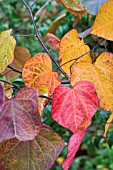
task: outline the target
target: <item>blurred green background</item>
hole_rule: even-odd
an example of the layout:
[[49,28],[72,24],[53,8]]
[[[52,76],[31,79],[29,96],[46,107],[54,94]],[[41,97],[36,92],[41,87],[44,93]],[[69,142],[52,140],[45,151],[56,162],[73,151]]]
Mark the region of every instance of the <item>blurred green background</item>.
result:
[[[104,126],[100,126],[96,127],[98,125],[105,124],[111,113],[103,110],[99,109],[95,115],[92,123],[81,145],[79,150],[76,155],[74,162],[70,170],[113,170],[113,124],[107,133],[107,138],[102,137],[104,130]],[[54,0],[49,3],[44,9],[39,12],[40,8],[48,1],[46,0],[38,0],[36,4],[33,7],[33,12],[36,24],[42,38],[46,45],[51,51],[53,55],[57,61],[57,53],[46,41],[45,35],[49,31],[54,33],[58,38],[62,38],[63,35],[73,28],[77,29],[79,33],[91,27],[94,21],[95,17],[91,15],[83,16],[80,21],[76,25],[76,17],[69,13],[63,6],[56,4]],[[33,36],[21,36],[27,34],[35,34],[33,26],[28,12],[24,6],[21,1],[15,0],[0,0],[0,32],[8,29],[12,29],[12,35],[17,39],[17,45],[27,47],[32,55],[32,56],[37,53],[44,51],[37,39]],[[51,117],[50,112],[51,114],[51,101],[44,111],[42,118],[43,123],[50,126],[56,132],[65,140],[65,146],[60,155],[56,161],[54,165],[50,170],[62,170],[61,165],[62,161],[65,159],[67,152],[67,144],[71,135],[71,132],[57,124]],[[97,37],[91,35],[85,38],[85,42],[92,48],[98,43]],[[95,51],[92,57],[95,57],[97,53],[99,54],[104,51],[106,51],[104,44],[101,43]],[[12,80],[12,82],[16,83],[21,87],[25,86],[24,85],[20,76],[19,78]],[[113,43],[107,40],[106,45],[108,51],[113,52]],[[26,0],[26,1],[30,6],[35,1]],[[54,64],[52,68],[55,68]]]

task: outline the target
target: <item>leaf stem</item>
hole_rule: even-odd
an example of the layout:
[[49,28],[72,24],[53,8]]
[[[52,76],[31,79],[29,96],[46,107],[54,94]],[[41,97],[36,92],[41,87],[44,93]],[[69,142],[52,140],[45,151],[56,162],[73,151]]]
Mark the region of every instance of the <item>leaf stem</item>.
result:
[[9,65],[7,67],[14,71],[19,73],[22,74],[22,71],[19,70]]
[[20,0],[22,1],[24,5],[27,9],[30,15],[34,28],[35,32],[36,32],[36,36],[43,48],[50,57],[51,59],[59,69],[62,73],[67,79],[71,79],[69,77],[64,70],[60,67],[59,66],[58,62],[56,61],[52,55],[43,42],[39,33],[38,28],[37,30],[36,24],[34,20],[33,14],[31,9],[24,0]]

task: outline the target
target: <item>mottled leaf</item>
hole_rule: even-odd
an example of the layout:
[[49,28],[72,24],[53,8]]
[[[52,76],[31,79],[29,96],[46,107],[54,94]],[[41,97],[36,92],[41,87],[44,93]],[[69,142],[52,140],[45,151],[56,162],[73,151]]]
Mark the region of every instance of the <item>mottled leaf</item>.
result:
[[96,15],[99,9],[107,0],[80,0],[80,3],[86,7],[88,11],[89,14]]
[[84,80],[91,81],[94,85],[96,89],[97,94],[100,100],[99,101],[100,107],[106,110],[106,111],[113,110],[113,54],[108,52],[104,52],[99,56],[94,64],[93,64],[86,62],[77,63],[72,67],[71,84],[73,86],[78,82],[82,80]]
[[85,131],[80,131],[76,133],[71,136],[68,146],[68,154],[66,160],[64,160],[62,164],[63,170],[68,170],[72,163],[76,153],[78,150],[83,138],[84,138],[85,134]]
[[14,56],[14,50],[16,43],[15,39],[10,34],[12,30],[11,29],[0,33],[0,73],[4,71],[6,69],[7,65],[8,65],[13,62]]
[[30,141],[22,142],[15,139],[16,138],[8,140],[0,144],[0,170],[17,170],[15,169],[24,170],[48,170],[52,166],[62,149],[64,145],[64,141],[61,138],[61,137],[56,134],[50,127],[44,126],[43,127],[39,134],[36,136],[34,140]]
[[[62,67],[67,74],[70,75],[70,66],[76,61],[74,60],[64,65],[63,64],[73,59],[75,59],[89,51],[90,51],[89,46],[85,45],[83,40],[84,39],[80,40],[78,33],[75,29],[73,29],[66,34],[64,36],[61,40],[60,42],[59,59],[60,61],[61,59],[61,65],[63,65]],[[91,58],[89,54],[88,52],[88,54],[83,56],[83,57],[78,60],[78,62],[85,61],[91,62]]]
[[3,108],[5,100],[5,91],[1,83],[0,84],[0,113]]
[[22,77],[26,86],[28,87],[32,87],[36,89],[38,92],[39,87],[42,85],[47,85],[49,90],[49,95],[53,95],[51,94],[53,93],[55,88],[61,83],[61,81],[58,76],[58,73],[56,72],[52,72],[52,63],[50,58],[48,54],[44,53],[39,53],[37,54],[26,62],[23,69],[22,73]]
[[[18,46],[16,46],[14,52],[14,61],[9,65],[11,66],[21,71],[22,71],[22,69],[26,61],[30,58],[31,58],[31,55],[28,49],[24,47]],[[5,72],[4,73],[4,74],[7,73],[5,76],[7,79],[8,80],[18,77],[20,74],[16,72],[13,71],[9,72],[10,68],[6,68]]]
[[95,20],[94,25],[93,25],[91,33],[106,39],[109,40],[113,41],[113,0],[108,0],[108,1],[104,3],[98,12],[98,13]]
[[79,17],[80,19],[82,15],[86,15],[87,13],[87,9],[81,4],[80,4],[78,0],[56,0],[57,3],[61,4],[70,12],[74,15]]
[[41,122],[39,113],[37,107],[38,109],[38,94],[36,90],[31,88],[22,88],[13,99],[6,101],[2,110],[0,113],[0,142],[1,142],[6,139],[9,139],[15,137],[19,140],[23,141],[30,140],[35,139],[33,138],[37,135],[41,128]]
[[78,128],[83,122],[84,118],[86,118],[91,119],[94,114],[98,108],[98,98],[96,94],[95,95],[95,90],[93,84],[87,81],[80,81],[82,82],[78,82],[75,86],[71,88],[66,86],[58,86],[55,90],[53,95],[52,106],[52,118],[61,125],[66,128],[67,128],[73,132],[73,133],[77,132]]
[[59,51],[60,40],[54,35],[50,33],[48,33],[47,32],[46,37],[47,40],[56,51]]

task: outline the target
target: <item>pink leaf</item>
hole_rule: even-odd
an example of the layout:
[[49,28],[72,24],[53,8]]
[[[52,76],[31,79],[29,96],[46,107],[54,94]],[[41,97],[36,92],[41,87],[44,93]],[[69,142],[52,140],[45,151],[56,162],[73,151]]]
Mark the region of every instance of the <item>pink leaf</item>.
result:
[[74,87],[60,86],[58,86],[55,90],[53,95],[52,108],[52,118],[57,122],[64,127],[69,129],[70,130],[74,133],[76,133],[78,129],[79,125],[80,126],[84,119],[85,118],[91,119],[98,108],[98,98],[95,92],[95,89],[92,83],[88,81],[80,81],[82,82],[78,82]]
[[68,170],[72,163],[76,153],[78,150],[83,138],[84,138],[85,134],[85,131],[80,131],[76,133],[71,136],[68,147],[68,154],[66,160],[63,161],[62,166],[64,170]]

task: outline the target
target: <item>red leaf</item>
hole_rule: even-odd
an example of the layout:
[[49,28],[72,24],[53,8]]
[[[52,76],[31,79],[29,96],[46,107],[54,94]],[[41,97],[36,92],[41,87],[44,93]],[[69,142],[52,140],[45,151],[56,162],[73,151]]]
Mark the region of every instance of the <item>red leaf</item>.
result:
[[74,158],[77,151],[78,150],[83,138],[84,138],[85,134],[85,131],[80,131],[76,133],[71,136],[68,147],[68,154],[66,160],[63,161],[62,166],[64,170],[68,170],[72,163]]
[[0,84],[0,111],[1,111],[4,105],[5,99],[5,91],[1,83]]
[[64,146],[64,142],[60,136],[53,131],[50,127],[46,126],[42,126],[42,128],[39,134],[32,140],[24,142],[16,140],[15,138],[8,140],[7,140],[0,144],[0,170],[43,170],[48,170],[53,164]]
[[53,95],[52,108],[52,118],[57,122],[64,127],[69,129],[70,130],[74,133],[76,133],[84,118],[86,118],[91,119],[98,108],[98,98],[95,92],[95,89],[92,83],[87,81],[80,81],[82,82],[78,82],[75,86],[71,88],[66,86],[58,86],[55,90]]
[[36,90],[32,88],[22,88],[13,99],[6,101],[2,110],[0,113],[0,142],[1,142],[6,139],[9,139],[15,137],[19,140],[23,141],[30,140],[34,139],[34,138],[38,133],[40,130],[41,126],[41,122],[39,113],[37,107],[38,109],[38,94]]

